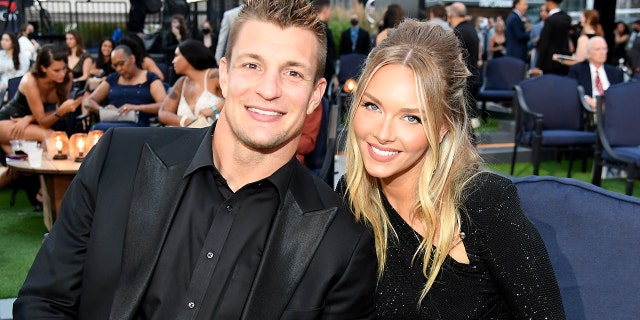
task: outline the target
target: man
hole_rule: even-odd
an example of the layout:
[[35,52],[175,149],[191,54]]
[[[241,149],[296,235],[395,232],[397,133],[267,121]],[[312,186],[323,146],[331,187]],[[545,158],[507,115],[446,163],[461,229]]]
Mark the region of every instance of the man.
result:
[[28,23],[21,25],[19,30],[20,36],[18,40],[20,47],[20,51],[27,53],[31,61],[35,61],[36,57],[37,57],[37,53],[40,47],[37,41],[33,40],[34,33],[34,29],[33,24]]
[[[313,0],[312,3],[316,12],[318,18],[323,24],[326,37],[326,63],[324,71],[324,77],[328,83],[332,78],[337,85],[338,81],[335,73],[336,69],[335,65],[336,55],[336,51],[335,44],[331,30],[328,26],[328,22],[330,18],[330,0]],[[325,92],[325,95],[328,95],[328,92]],[[335,85],[334,88],[338,88]]]
[[587,60],[576,64],[570,67],[568,76],[576,79],[580,85],[584,88],[585,99],[592,109],[596,110],[596,102],[595,97],[604,95],[604,92],[612,85],[623,82],[623,75],[620,69],[610,65],[606,64],[608,48],[606,40],[598,36],[590,38],[587,44]]
[[322,27],[307,0],[252,0],[244,6],[231,29],[227,51],[220,64],[220,84],[226,100],[219,119],[211,127],[202,129],[160,128],[110,130],[88,155],[62,203],[60,216],[42,247],[14,305],[14,319],[72,318],[87,319],[313,319],[319,318],[370,319],[375,317],[376,256],[372,238],[366,227],[358,223],[331,188],[304,168],[294,157],[304,119],[318,104],[327,83],[322,77],[325,47]]
[[342,32],[341,36],[340,45],[340,55],[348,54],[353,53],[357,53],[361,54],[368,55],[371,48],[371,42],[369,33],[365,30],[359,27],[359,16],[355,13],[351,15],[350,20],[351,27],[346,30]]
[[529,33],[525,30],[525,26],[523,19],[528,8],[527,0],[514,0],[512,6],[513,10],[506,19],[505,31],[506,43],[506,55],[519,59],[526,63],[527,59],[528,53],[528,48],[527,44],[530,37]]
[[545,74],[549,73],[562,75],[566,75],[568,71],[568,67],[558,62],[553,60],[553,55],[556,54],[570,55],[568,36],[571,26],[571,18],[558,7],[562,0],[546,0],[545,4],[549,12],[549,16],[546,21],[540,35],[540,39],[538,45],[538,56],[536,66],[532,72],[533,75],[539,75],[541,70]]
[[221,22],[215,54],[216,63],[219,65],[221,59],[225,54],[228,42],[229,32],[232,25],[234,21],[237,17],[244,4],[246,4],[247,0],[240,0],[238,6],[228,10],[223,13],[223,18]]
[[538,52],[537,48],[541,31],[548,16],[548,11],[544,3],[540,8],[539,16],[540,18],[538,22],[533,25],[530,32],[530,37],[528,47],[531,51],[530,69],[533,70],[535,67],[537,60],[537,56]]
[[439,4],[436,4],[431,7],[429,11],[429,22],[431,22],[439,25],[445,29],[446,30],[452,30],[447,21],[447,13],[443,5]]
[[465,64],[472,75],[468,78],[467,87],[469,93],[467,106],[469,118],[477,118],[476,105],[474,97],[479,87],[479,72],[478,65],[480,45],[476,30],[473,23],[466,19],[467,12],[466,7],[462,2],[455,2],[448,7],[448,20],[456,35],[457,36],[461,46],[466,53],[463,57]]

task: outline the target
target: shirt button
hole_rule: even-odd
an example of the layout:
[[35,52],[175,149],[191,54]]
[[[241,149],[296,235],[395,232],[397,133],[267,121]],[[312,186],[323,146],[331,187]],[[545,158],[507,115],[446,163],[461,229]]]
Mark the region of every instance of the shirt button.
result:
[[193,302],[189,302],[188,305],[189,308],[191,309],[195,308],[195,303]]
[[230,212],[234,209],[233,208],[231,205],[227,205],[226,208],[227,211]]
[[212,252],[208,252],[206,255],[208,259],[212,259],[214,257],[214,253]]

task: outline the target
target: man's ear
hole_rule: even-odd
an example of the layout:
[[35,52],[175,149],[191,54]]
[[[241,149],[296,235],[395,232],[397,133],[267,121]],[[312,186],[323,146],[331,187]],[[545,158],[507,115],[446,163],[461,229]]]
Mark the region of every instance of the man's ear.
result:
[[226,57],[222,57],[220,61],[219,68],[219,82],[223,97],[225,98],[227,97],[228,83],[228,66]]
[[320,105],[322,97],[323,97],[327,84],[326,79],[322,78],[320,78],[316,83],[312,92],[309,103],[307,109],[307,114],[311,114],[315,109],[317,107]]

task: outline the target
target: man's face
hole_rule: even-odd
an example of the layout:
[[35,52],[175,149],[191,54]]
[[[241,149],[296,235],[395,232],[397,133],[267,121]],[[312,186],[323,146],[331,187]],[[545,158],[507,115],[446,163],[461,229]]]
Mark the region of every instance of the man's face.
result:
[[524,15],[526,12],[528,8],[528,5],[527,0],[522,0],[517,3],[519,4],[516,4],[515,9],[519,11],[520,13]]
[[311,113],[319,103],[326,86],[326,80],[322,77],[316,84],[314,80],[317,68],[318,41],[311,31],[293,27],[283,29],[270,23],[257,21],[247,21],[240,29],[229,60],[222,58],[220,65],[220,83],[225,99],[225,107],[221,116],[225,118],[236,140],[228,143],[238,143],[250,149],[265,152],[274,151],[286,145],[297,143],[306,115]]
[[605,40],[600,38],[596,38],[591,40],[592,42],[588,52],[588,58],[590,62],[596,65],[601,65],[605,63],[607,59],[607,53],[608,49],[607,44]]

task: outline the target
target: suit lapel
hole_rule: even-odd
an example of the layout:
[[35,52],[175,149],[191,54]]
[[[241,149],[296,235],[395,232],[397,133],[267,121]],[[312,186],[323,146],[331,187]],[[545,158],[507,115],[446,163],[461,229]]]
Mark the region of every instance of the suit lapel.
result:
[[[266,244],[264,254],[242,315],[242,319],[273,319],[280,318],[303,275],[323,238],[337,211],[337,207],[319,209],[322,203],[309,176],[304,186],[300,185],[300,176],[306,178],[307,174],[298,169],[294,172],[292,181],[281,211],[277,213]],[[295,199],[300,198],[301,202]]]
[[122,268],[110,315],[110,319],[130,319],[134,317],[140,304],[156,265],[166,236],[178,204],[178,200],[182,195],[186,185],[183,174],[190,161],[183,161],[173,166],[167,166],[146,144],[143,148],[135,179],[129,218],[126,229]]

